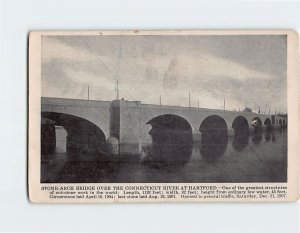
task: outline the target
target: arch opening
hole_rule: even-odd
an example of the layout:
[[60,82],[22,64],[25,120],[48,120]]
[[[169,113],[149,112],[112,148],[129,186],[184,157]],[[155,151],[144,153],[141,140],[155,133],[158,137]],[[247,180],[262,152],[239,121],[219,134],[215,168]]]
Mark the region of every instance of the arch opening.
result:
[[267,130],[269,130],[269,132],[272,128],[272,123],[270,119],[271,118],[266,118],[264,122],[265,127],[266,125]]
[[252,121],[251,125],[252,125],[254,129],[258,129],[262,128],[262,122],[260,118],[259,117],[255,117]]
[[250,131],[248,122],[246,118],[242,116],[239,116],[235,118],[232,124],[232,128],[233,128],[235,133],[234,134],[233,148],[238,151],[240,151],[242,150],[248,145],[249,141]]
[[59,126],[55,126],[55,131],[56,143],[56,147],[55,152],[58,153],[66,153],[67,143],[67,131],[63,128],[65,127]]
[[209,162],[211,162],[215,161],[221,157],[225,152],[227,148],[228,140],[228,128],[226,123],[224,119],[221,117],[217,115],[212,115],[204,119],[200,126],[199,130],[201,133],[201,141],[200,152],[202,156],[203,159]]
[[55,153],[56,145],[56,139],[55,122],[47,118],[42,117],[41,120],[41,153],[42,155],[46,155]]
[[48,112],[42,112],[42,117],[46,122],[42,121],[41,132],[41,148],[42,154],[50,154],[55,152],[56,142],[56,134],[55,127],[59,128],[56,126],[63,127],[67,133],[66,140],[66,152],[69,154],[98,154],[105,155],[107,150],[106,142],[106,138],[102,130],[94,124],[89,121],[82,118],[67,114],[62,113]]
[[251,125],[253,126],[254,130],[253,134],[252,141],[254,144],[259,144],[261,142],[262,138],[262,122],[260,118],[259,117],[255,117],[252,121]]
[[145,124],[149,124],[153,127],[149,132],[150,137],[151,135],[152,146],[150,150],[148,148],[145,161],[152,165],[154,164],[158,166],[181,166],[185,164],[190,159],[192,152],[192,129],[188,121],[183,118],[179,116],[170,114],[157,116]]
[[266,118],[264,122],[265,127],[266,125],[265,139],[266,141],[270,141],[272,134],[273,128],[271,120],[268,118]]

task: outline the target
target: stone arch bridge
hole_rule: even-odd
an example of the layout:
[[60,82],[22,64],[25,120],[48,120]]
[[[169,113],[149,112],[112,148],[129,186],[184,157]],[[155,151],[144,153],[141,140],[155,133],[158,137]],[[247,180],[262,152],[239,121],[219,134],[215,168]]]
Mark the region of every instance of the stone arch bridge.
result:
[[200,138],[202,132],[211,128],[220,128],[226,131],[230,135],[240,128],[245,127],[254,130],[256,126],[262,129],[280,124],[287,124],[286,119],[275,120],[271,118],[273,116],[249,112],[230,111],[200,108],[143,104],[139,101],[128,101],[124,100],[104,101],[69,99],[42,97],[41,102],[41,108],[42,124],[52,122],[56,125],[62,126],[66,129],[68,136],[77,134],[77,137],[90,138],[90,134],[97,135],[96,139],[87,139],[86,144],[95,143],[90,141],[102,141],[98,144],[98,148],[103,143],[110,138],[114,138],[119,142],[119,153],[139,153],[143,142],[149,140],[149,136],[151,129],[158,127],[162,130],[166,131],[177,128],[183,132],[186,130],[192,132],[192,139]]

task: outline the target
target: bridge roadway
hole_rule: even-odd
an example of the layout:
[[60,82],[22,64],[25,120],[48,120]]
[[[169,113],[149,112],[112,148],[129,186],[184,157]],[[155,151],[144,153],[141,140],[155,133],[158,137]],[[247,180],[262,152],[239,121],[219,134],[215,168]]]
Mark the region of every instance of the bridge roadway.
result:
[[[255,128],[252,124],[257,125],[263,129],[272,124],[274,126],[279,125],[279,120],[272,120],[270,115],[261,114],[250,112],[233,111],[199,108],[161,105],[143,104],[139,101],[116,100],[112,101],[107,101],[85,100],[56,98],[42,97],[41,102],[41,112],[42,118],[54,121],[56,125],[62,126],[66,129],[67,133],[77,127],[80,127],[85,130],[95,128],[93,132],[96,133],[106,140],[113,137],[118,140],[120,152],[127,153],[140,153],[142,143],[150,139],[149,134],[151,128],[156,127],[167,130],[178,128],[178,130],[186,130],[191,132],[194,139],[200,137],[201,133],[209,128],[217,128],[226,129],[229,135],[233,134],[237,130],[242,127],[246,127],[251,130]],[[281,124],[286,124],[286,120],[282,119]],[[80,134],[80,128],[78,133]]]

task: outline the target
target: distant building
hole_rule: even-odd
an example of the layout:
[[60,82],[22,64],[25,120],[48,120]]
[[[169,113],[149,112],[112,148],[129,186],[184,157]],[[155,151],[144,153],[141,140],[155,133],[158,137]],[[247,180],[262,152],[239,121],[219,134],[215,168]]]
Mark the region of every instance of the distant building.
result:
[[271,115],[271,117],[272,125],[279,126],[285,126],[287,125],[287,121],[288,119],[287,114],[273,114],[275,115]]

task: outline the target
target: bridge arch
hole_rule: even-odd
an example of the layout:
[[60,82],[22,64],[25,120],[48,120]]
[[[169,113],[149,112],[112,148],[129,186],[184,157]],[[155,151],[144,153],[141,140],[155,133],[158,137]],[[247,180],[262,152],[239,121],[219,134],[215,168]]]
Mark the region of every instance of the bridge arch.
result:
[[266,118],[264,122],[264,124],[266,127],[269,132],[272,128],[272,123],[270,118]]
[[203,159],[209,162],[213,162],[219,159],[225,152],[227,148],[228,142],[228,127],[226,121],[221,117],[217,115],[210,115],[203,120],[199,128],[199,130],[201,133],[201,143],[200,152],[202,156]]
[[165,115],[160,115],[153,118],[146,123],[152,127],[148,134],[152,136],[152,151],[149,159],[160,165],[165,166],[180,166],[185,164],[190,158],[192,154],[192,142],[193,144],[192,128],[189,122],[185,119],[177,115],[171,114],[163,114]]
[[202,121],[202,122],[199,129],[200,132],[203,133],[207,131],[216,130],[227,131],[228,129],[226,121],[221,117],[217,115],[211,115],[207,117]]
[[[83,118],[76,116],[64,113],[52,112],[42,112],[41,115],[42,118],[47,119],[51,121],[50,125],[62,126],[66,130],[67,134],[66,147],[68,153],[87,153],[91,154],[95,153],[104,155],[107,151],[106,144],[106,138],[104,133],[98,126],[91,122]],[[46,133],[46,137],[41,137],[42,147],[47,145],[47,141],[53,141],[53,135],[55,138],[55,134],[52,133],[51,135]],[[47,132],[49,129],[49,125],[47,129],[42,125],[42,131]]]
[[267,126],[271,125],[271,121],[270,118],[266,118],[264,122],[264,125]]
[[233,130],[234,128],[234,135],[233,148],[239,151],[243,150],[248,144],[249,143],[249,139],[250,133],[249,124],[247,120],[244,116],[238,116],[233,120],[232,125]]
[[244,131],[249,131],[249,124],[247,120],[244,116],[238,116],[233,120],[232,124],[232,128],[235,130],[235,134],[242,133],[246,132]]
[[262,122],[260,118],[259,117],[255,117],[255,119],[254,117],[251,124],[254,129],[252,140],[253,143],[255,144],[259,144],[262,140]]
[[261,121],[260,117],[254,117],[251,124],[255,130],[256,129],[262,128],[262,119]]

